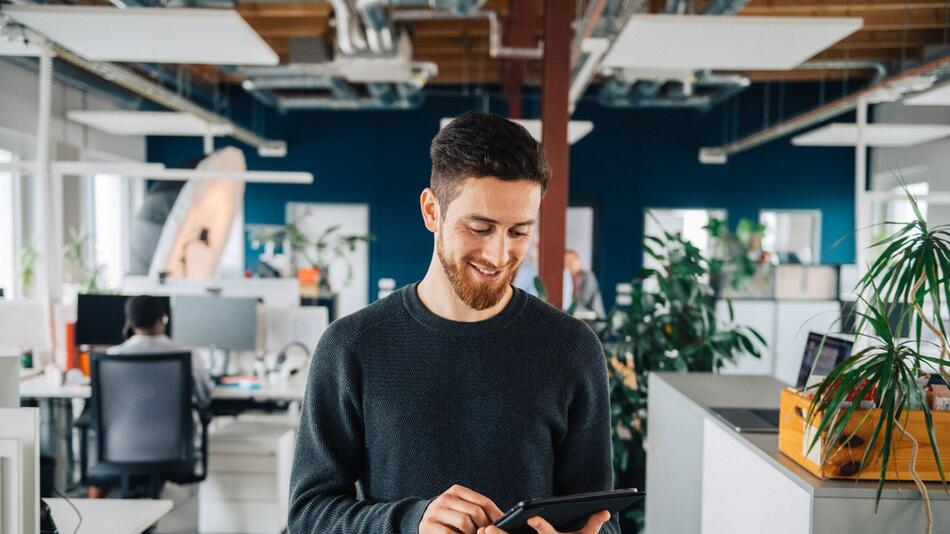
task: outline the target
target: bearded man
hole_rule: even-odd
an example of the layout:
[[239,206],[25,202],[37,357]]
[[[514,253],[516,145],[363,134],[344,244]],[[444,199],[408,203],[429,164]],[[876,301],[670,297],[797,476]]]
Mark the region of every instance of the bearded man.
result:
[[[321,339],[312,361],[294,458],[288,527],[291,534],[444,534],[505,534],[493,524],[506,509],[525,499],[612,489],[610,422],[606,362],[598,338],[584,323],[510,285],[528,250],[549,172],[542,148],[523,127],[494,114],[464,113],[437,134],[431,144],[432,180],[420,197],[422,220],[434,237],[433,255],[424,278],[353,314],[333,322]],[[581,533],[619,532],[617,518],[605,510],[589,517]],[[556,531],[539,516],[528,522],[538,533],[551,534]]]

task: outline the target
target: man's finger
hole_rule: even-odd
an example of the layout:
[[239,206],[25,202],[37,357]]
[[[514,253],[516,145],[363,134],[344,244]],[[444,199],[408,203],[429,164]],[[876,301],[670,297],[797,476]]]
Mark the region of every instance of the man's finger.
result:
[[536,516],[531,518],[527,521],[528,525],[532,527],[539,534],[558,534],[558,532],[545,520],[541,516]]
[[489,519],[486,511],[481,506],[454,495],[445,496],[444,506],[453,510],[464,513],[471,517],[477,527],[482,527],[490,525],[493,521]]
[[474,533],[477,527],[469,516],[463,513],[447,508],[438,508],[432,515],[432,520],[438,523],[455,529],[466,534],[470,534]]
[[611,517],[610,511],[603,510],[590,516],[580,532],[582,534],[598,534],[603,526]]
[[508,534],[507,532],[497,527],[498,526],[491,525],[485,529],[484,534]]
[[483,508],[491,521],[496,521],[504,515],[503,513],[491,499],[468,488],[460,485],[453,485],[446,493],[457,496],[463,499],[478,505]]

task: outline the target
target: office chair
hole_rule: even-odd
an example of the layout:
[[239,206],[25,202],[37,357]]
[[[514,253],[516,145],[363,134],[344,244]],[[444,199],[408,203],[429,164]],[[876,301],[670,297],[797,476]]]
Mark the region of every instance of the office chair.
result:
[[[195,475],[196,455],[194,433],[191,354],[187,352],[123,355],[93,354],[91,365],[91,426],[96,430],[95,445],[97,463],[88,467],[86,450],[81,451],[84,482],[94,481],[96,485],[120,484],[120,498],[158,498],[164,482],[191,483],[204,480],[207,472],[208,453],[207,428],[210,417],[201,413],[200,473]],[[84,450],[87,442],[87,429],[83,430],[81,446]]]

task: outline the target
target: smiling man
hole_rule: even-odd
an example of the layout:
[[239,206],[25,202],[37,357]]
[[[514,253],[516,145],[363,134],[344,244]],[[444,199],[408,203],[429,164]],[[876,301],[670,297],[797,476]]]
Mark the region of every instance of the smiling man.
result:
[[[420,194],[421,213],[426,228],[434,234],[434,250],[425,278],[349,316],[334,322],[321,338],[312,362],[293,468],[289,524],[290,534],[320,533],[504,534],[491,524],[507,509],[524,499],[605,490],[612,488],[610,424],[606,363],[599,340],[585,324],[510,285],[528,249],[549,173],[542,148],[523,127],[493,114],[465,113],[448,125],[432,140],[432,184]],[[590,517],[581,533],[620,532],[616,519],[605,511]],[[537,517],[531,524],[541,534],[556,532]]]

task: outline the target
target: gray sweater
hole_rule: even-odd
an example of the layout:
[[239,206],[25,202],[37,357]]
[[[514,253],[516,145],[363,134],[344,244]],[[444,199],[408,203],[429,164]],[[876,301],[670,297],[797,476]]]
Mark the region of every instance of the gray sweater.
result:
[[[450,321],[427,311],[412,284],[354,314],[333,322],[319,342],[310,369],[307,392],[302,411],[292,473],[289,521],[289,534],[359,534],[414,533],[429,502],[454,484],[461,484],[492,499],[504,511],[524,499],[612,489],[610,420],[606,363],[599,339],[585,324],[517,289],[507,307],[489,320],[472,323]],[[620,530],[615,516],[601,531],[615,534]]]

